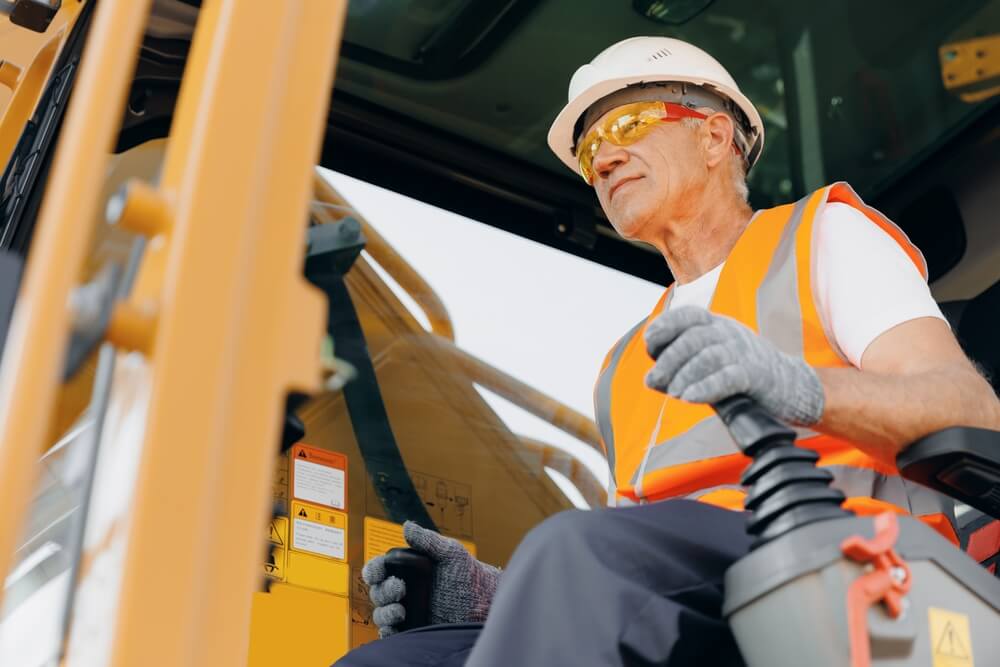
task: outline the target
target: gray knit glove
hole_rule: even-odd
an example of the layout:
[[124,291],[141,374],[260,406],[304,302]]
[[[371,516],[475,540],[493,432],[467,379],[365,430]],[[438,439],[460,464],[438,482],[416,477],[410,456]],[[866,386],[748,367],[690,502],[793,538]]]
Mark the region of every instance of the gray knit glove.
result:
[[792,424],[807,426],[819,422],[824,406],[823,388],[815,371],[803,359],[781,352],[769,341],[733,319],[711,313],[701,307],[683,306],[659,315],[648,327],[645,336],[647,351],[657,362],[644,378],[648,387],[692,403],[712,403],[737,394],[747,394],[777,418]]
[[[429,556],[435,563],[430,605],[430,622],[434,624],[480,622],[485,620],[495,593],[500,574],[500,569],[478,561],[457,541],[409,521],[404,524],[404,537],[411,547]],[[405,618],[405,609],[401,603],[406,591],[405,582],[398,578],[386,576],[384,556],[377,556],[368,561],[362,569],[362,578],[369,587],[369,594],[374,605],[373,620],[379,628],[380,638],[396,633],[397,627]]]

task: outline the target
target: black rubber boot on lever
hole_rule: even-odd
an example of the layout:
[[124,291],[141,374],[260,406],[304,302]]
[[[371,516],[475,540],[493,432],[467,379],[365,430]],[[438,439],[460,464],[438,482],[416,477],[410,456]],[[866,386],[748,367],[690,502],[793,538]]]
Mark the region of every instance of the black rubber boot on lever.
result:
[[820,456],[812,450],[798,447],[795,443],[795,431],[773,417],[748,396],[737,395],[716,403],[713,407],[725,424],[742,452],[754,460],[741,477],[741,483],[749,489],[744,508],[752,512],[747,532],[756,537],[754,549],[796,528],[813,522],[846,517],[853,515],[840,507],[845,498],[843,492],[829,486],[834,477],[829,471],[815,466]]

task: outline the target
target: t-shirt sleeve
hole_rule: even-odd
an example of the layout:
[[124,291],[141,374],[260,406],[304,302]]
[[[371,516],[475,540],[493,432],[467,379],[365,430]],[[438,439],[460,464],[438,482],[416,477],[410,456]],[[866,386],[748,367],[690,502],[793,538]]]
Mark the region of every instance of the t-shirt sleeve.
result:
[[850,363],[859,368],[866,348],[880,335],[899,324],[922,317],[944,318],[921,273],[895,240],[858,210],[847,204],[836,202],[827,205],[815,225],[816,269],[814,289],[818,310],[828,333]]

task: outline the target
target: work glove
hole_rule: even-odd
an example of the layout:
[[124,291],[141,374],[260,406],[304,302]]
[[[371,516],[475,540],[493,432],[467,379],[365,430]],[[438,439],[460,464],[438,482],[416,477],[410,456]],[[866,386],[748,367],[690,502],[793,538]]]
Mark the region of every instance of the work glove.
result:
[[733,319],[715,314],[697,306],[684,306],[660,314],[646,329],[645,340],[648,352],[656,364],[646,375],[645,382],[651,388],[692,403],[713,403],[737,394],[747,394],[777,418],[792,424],[806,426],[817,423],[824,412],[824,392],[816,372],[801,358],[784,353],[769,341]]
[[[431,591],[430,610],[430,624],[481,622],[485,620],[495,593],[500,574],[499,569],[476,560],[458,541],[422,527],[408,520],[404,525],[404,538],[410,547],[430,557],[435,566]],[[405,618],[405,609],[401,603],[406,593],[406,583],[399,578],[386,575],[385,556],[376,556],[367,562],[362,569],[362,578],[369,587],[369,595],[374,605],[373,620],[378,627],[380,637],[386,637],[398,631],[398,626]]]

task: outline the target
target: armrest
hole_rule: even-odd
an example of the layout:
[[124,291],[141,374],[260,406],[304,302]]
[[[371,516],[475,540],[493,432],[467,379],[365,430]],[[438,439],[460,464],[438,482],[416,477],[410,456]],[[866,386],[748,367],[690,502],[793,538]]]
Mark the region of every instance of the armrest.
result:
[[970,427],[952,427],[929,435],[915,442],[897,456],[897,465],[902,476],[934,489],[971,506],[995,518],[1000,519],[1000,432]]

